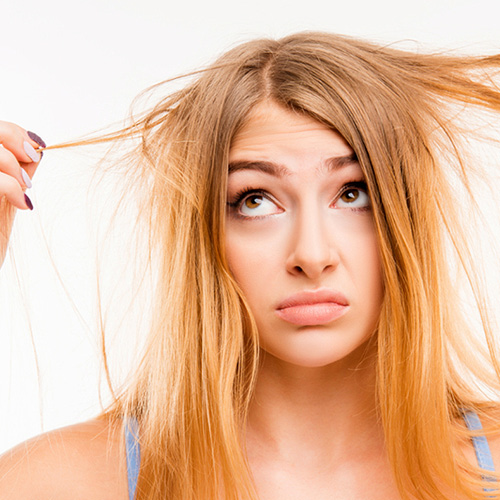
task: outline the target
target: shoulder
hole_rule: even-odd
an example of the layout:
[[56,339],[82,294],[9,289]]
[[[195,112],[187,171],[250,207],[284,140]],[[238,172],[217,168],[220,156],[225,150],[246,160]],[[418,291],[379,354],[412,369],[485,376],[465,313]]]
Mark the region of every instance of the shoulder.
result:
[[43,434],[17,446],[0,457],[0,497],[4,500],[55,500],[71,498],[75,500],[86,499],[126,500],[128,497],[127,488],[126,465],[121,425],[113,424],[103,418],[90,421],[63,428]]

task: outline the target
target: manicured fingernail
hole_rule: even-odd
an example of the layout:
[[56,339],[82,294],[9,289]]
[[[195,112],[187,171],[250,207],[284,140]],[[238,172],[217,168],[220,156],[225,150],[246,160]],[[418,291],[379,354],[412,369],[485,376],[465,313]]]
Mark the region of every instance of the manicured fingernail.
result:
[[27,188],[32,188],[32,183],[30,178],[26,171],[22,168],[21,169],[21,173],[24,183],[25,183]]
[[24,145],[24,150],[33,162],[39,162],[41,158],[40,154],[36,152],[32,145],[25,141],[24,140],[23,147]]
[[43,148],[45,148],[46,147],[46,143],[36,134],[34,132],[28,131],[27,133],[29,137]]
[[29,197],[25,194],[24,193],[25,201],[27,206],[30,210],[34,210],[32,209],[34,208],[32,203]]

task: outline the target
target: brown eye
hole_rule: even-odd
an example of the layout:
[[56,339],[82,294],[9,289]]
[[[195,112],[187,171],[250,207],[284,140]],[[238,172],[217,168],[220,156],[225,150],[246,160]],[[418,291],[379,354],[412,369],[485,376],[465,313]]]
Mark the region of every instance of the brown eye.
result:
[[245,199],[244,204],[247,208],[253,209],[257,208],[262,204],[263,200],[261,195],[251,195]]
[[347,203],[352,203],[356,201],[359,197],[361,192],[357,189],[350,189],[345,191],[344,191],[340,197],[341,200]]
[[246,189],[236,194],[235,201],[228,203],[234,214],[248,218],[262,218],[271,215],[275,215],[282,212],[282,211],[270,197],[268,194],[259,190]]
[[362,209],[368,209],[370,206],[370,200],[364,182],[360,188],[352,184],[345,186],[345,188],[339,195],[335,204],[335,208]]

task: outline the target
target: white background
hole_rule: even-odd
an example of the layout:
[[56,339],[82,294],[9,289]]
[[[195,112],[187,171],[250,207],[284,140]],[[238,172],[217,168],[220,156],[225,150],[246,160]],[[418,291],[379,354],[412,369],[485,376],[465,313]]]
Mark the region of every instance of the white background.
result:
[[[50,144],[72,139],[123,119],[133,98],[148,85],[202,67],[236,43],[260,36],[281,36],[294,31],[316,29],[366,37],[383,42],[409,40],[436,48],[458,48],[471,52],[500,52],[500,3],[496,0],[440,0],[407,2],[400,0],[353,0],[342,2],[331,0],[255,0],[245,3],[225,0],[172,2],[167,0],[121,0],[73,2],[58,0],[2,0],[0,4],[0,119],[16,122],[40,135]],[[85,419],[98,413],[98,346],[93,317],[93,250],[89,230],[94,222],[87,220],[89,200],[86,195],[89,167],[95,163],[89,152],[67,150],[62,152],[47,152],[29,193],[36,211],[19,213],[11,254],[0,275],[0,451],[39,432]],[[117,262],[125,258],[126,248],[116,252]],[[124,332],[123,345],[129,342]]]

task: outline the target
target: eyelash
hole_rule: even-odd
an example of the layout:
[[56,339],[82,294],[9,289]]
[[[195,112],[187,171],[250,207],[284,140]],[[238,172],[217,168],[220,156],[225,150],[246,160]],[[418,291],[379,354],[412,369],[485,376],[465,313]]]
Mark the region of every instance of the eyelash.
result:
[[[246,187],[237,192],[234,197],[234,201],[226,203],[232,210],[232,216],[243,219],[250,219],[252,220],[264,218],[268,216],[246,216],[236,211],[236,209],[240,206],[242,201],[248,196],[252,194],[255,195],[261,195],[268,198],[266,190],[258,189]],[[355,188],[368,193],[367,185],[365,181],[351,181],[344,184],[335,197],[336,200],[340,198],[342,194],[350,189]],[[349,210],[356,211],[365,211],[370,210],[370,206],[365,207],[354,207]]]

